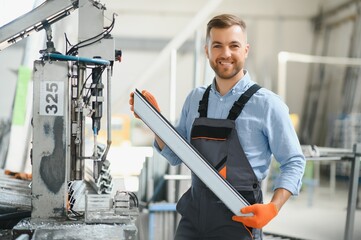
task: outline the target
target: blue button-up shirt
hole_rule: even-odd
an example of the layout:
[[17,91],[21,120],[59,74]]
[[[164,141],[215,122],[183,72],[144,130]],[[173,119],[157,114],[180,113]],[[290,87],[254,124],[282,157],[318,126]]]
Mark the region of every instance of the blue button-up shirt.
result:
[[[241,145],[259,181],[263,180],[268,173],[271,161],[272,153],[280,165],[280,174],[276,179],[274,183],[274,189],[283,188],[288,190],[294,195],[298,195],[300,188],[305,165],[305,159],[297,136],[289,116],[289,110],[285,103],[274,93],[264,88],[260,88],[251,98],[245,106],[241,114],[236,120],[236,127]],[[209,95],[208,112],[207,118],[226,119],[233,104],[247,89],[255,83],[251,79],[247,71],[245,71],[245,75],[228,93],[223,96],[216,90],[215,82],[212,83],[211,90]],[[180,134],[190,142],[190,136],[193,123],[195,118],[199,118],[198,107],[207,86],[204,86],[193,89],[185,100],[179,121],[175,127]],[[173,153],[169,147],[165,146],[160,153],[173,165],[177,165],[182,162],[180,158]],[[160,150],[155,142],[156,149]]]

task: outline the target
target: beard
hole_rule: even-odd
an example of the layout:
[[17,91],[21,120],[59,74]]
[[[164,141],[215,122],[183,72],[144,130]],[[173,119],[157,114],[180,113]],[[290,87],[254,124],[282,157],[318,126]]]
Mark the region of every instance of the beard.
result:
[[[214,71],[217,76],[223,79],[231,79],[241,72],[243,68],[241,65],[242,64],[234,64],[234,63],[230,66],[224,67],[226,66],[221,66],[220,64],[216,63],[210,61],[210,65],[211,67]],[[217,61],[218,63],[218,60]]]

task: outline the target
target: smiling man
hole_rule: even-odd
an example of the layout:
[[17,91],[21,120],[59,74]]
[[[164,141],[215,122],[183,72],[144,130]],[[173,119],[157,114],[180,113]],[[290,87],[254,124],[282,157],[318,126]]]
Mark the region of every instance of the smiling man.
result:
[[[192,174],[192,186],[178,201],[177,210],[182,216],[176,232],[175,240],[209,240],[262,239],[262,233],[261,229],[277,215],[281,208],[291,195],[298,195],[305,166],[305,160],[296,134],[290,119],[288,108],[277,95],[252,81],[249,73],[244,67],[250,47],[247,41],[246,24],[237,16],[226,14],[216,16],[209,21],[207,28],[205,52],[211,66],[215,73],[215,77],[211,85],[198,87],[191,91],[184,103],[179,122],[176,126],[177,131],[189,141],[219,172],[238,191],[244,196],[251,205],[239,210],[243,213],[252,213],[252,216],[242,217],[235,216],[196,175]],[[280,166],[280,174],[274,183],[274,193],[270,203],[263,203],[261,188],[261,182],[266,177],[271,161],[272,153]],[[183,163],[157,135],[155,141],[155,147],[173,165]],[[149,92],[143,91],[144,96],[159,110],[157,102]],[[134,101],[132,93],[130,99],[131,110],[134,109]]]
[[229,89],[239,81],[244,76],[243,67],[244,69],[245,60],[248,55],[249,45],[247,42],[247,35],[245,31],[246,26],[244,22],[240,20],[239,25],[228,26],[226,22],[221,21],[222,15],[209,22],[207,32],[205,51],[209,61],[210,65],[215,72],[216,76],[216,82],[223,81]]

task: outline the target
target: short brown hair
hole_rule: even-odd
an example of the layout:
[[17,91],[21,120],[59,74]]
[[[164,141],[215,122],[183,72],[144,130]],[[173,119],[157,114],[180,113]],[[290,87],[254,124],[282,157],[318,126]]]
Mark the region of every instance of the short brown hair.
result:
[[236,25],[240,26],[243,32],[246,34],[246,24],[243,20],[238,17],[234,15],[228,14],[222,14],[214,17],[209,21],[207,25],[206,40],[208,42],[210,36],[210,32],[212,28],[227,28]]

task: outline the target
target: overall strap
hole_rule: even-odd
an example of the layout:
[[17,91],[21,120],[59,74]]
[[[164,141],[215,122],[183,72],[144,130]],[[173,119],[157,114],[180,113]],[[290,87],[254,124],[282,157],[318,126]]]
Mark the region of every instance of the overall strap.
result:
[[198,112],[200,113],[200,117],[207,117],[208,105],[209,93],[211,89],[211,85],[209,85],[206,90],[205,93],[204,93],[201,101],[199,101],[199,105]]
[[248,101],[253,95],[255,93],[262,87],[258,86],[260,85],[254,84],[244,93],[239,97],[239,98],[234,104],[231,109],[227,118],[227,119],[234,120],[239,116],[243,109],[245,105]]

